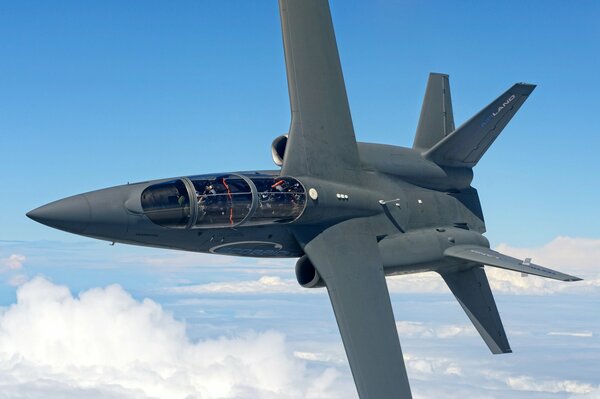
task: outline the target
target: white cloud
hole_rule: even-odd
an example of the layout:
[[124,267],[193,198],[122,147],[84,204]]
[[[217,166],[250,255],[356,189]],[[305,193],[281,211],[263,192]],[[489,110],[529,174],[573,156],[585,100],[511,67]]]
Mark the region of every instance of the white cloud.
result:
[[398,321],[396,324],[398,332],[401,338],[404,337],[424,337],[449,338],[459,336],[472,336],[477,335],[473,325],[444,325],[432,327],[428,327],[424,323],[409,321]]
[[549,294],[565,292],[574,293],[586,293],[600,290],[600,239],[563,237],[561,236],[540,247],[528,248],[513,247],[506,244],[500,244],[494,249],[508,255],[522,259],[529,257],[535,263],[566,273],[575,275],[584,278],[582,282],[566,283],[533,276],[523,277],[518,273],[492,268],[486,268],[493,289],[499,292],[517,294]]
[[[565,292],[572,293],[585,293],[600,291],[600,240],[579,238],[559,237],[539,248],[514,248],[502,243],[496,249],[501,252],[520,258],[533,257],[535,262],[568,273],[578,274],[587,280],[572,283],[562,282],[534,276],[522,277],[520,273],[486,266],[486,272],[494,293],[511,294],[540,295]],[[174,287],[167,290],[176,293],[197,294],[214,293],[247,294],[317,293],[326,291],[322,289],[305,289],[299,286],[295,279],[287,279],[271,274],[278,273],[290,273],[291,262],[287,268],[276,268],[285,265],[286,260],[281,263],[278,259],[272,263],[262,261],[254,266],[273,266],[274,268],[236,268],[229,271],[262,274],[258,280],[241,280]],[[449,294],[450,292],[442,278],[435,272],[413,274],[387,277],[387,283],[390,293],[404,294],[409,293],[434,293]],[[167,258],[157,260],[155,264],[167,265]],[[201,259],[194,256],[186,255],[185,259]],[[565,267],[566,259],[570,259],[569,267]],[[182,261],[182,265],[188,261]]]
[[388,288],[391,293],[450,293],[450,291],[441,277],[437,273],[431,272],[425,272],[427,273],[422,273],[399,276],[388,277],[387,282]]
[[533,262],[549,267],[557,269],[566,273],[574,274],[579,273],[583,277],[597,278],[600,274],[600,239],[584,238],[578,238],[559,236],[543,246],[531,248],[514,247],[507,244],[500,244],[495,248],[500,252],[522,259],[528,257],[532,258]]
[[441,357],[421,356],[417,356],[409,354],[404,354],[404,359],[408,373],[412,377],[417,377],[421,379],[430,379],[434,375],[440,376],[445,375],[458,376],[462,375],[461,367],[449,359]]
[[[584,281],[574,282],[562,282],[535,276],[522,277],[520,273],[486,266],[486,273],[494,293],[511,294],[540,295],[565,292],[572,293],[587,293],[600,291],[600,239],[558,237],[547,244],[540,247],[530,248],[522,248],[512,247],[506,244],[500,244],[495,249],[502,253],[522,259],[529,257],[536,263],[584,278]],[[421,273],[412,275],[391,277],[387,279],[390,292],[395,293],[449,293],[442,278],[435,273]]]
[[292,398],[341,397],[332,394],[337,375],[335,370],[318,372],[312,371],[286,347],[284,336],[278,332],[249,333],[244,336],[222,338],[194,343],[187,336],[184,324],[176,320],[158,304],[150,300],[137,301],[117,285],[87,290],[75,298],[67,287],[56,285],[42,278],[36,278],[17,289],[17,302],[0,312],[0,392],[9,393],[9,397],[45,398],[203,398]]
[[584,331],[580,332],[550,332],[546,335],[553,336],[561,336],[580,337],[589,338],[594,336],[593,332],[587,331]]
[[317,362],[332,363],[346,363],[347,361],[345,356],[342,357],[338,356],[334,353],[317,352],[313,352],[295,351],[294,356],[300,359]]
[[26,258],[24,255],[18,254],[11,254],[9,257],[0,259],[0,268],[4,267],[10,270],[18,270],[22,268]]
[[207,267],[207,265],[224,266],[233,266],[243,264],[243,259],[229,256],[219,256],[212,254],[188,252],[166,252],[162,251],[151,256],[136,256],[123,258],[122,261],[129,263],[140,263],[153,266],[160,267],[164,266],[172,268],[173,267],[179,267],[200,266]]
[[226,282],[222,282],[193,285],[175,287],[167,289],[170,292],[184,294],[226,293],[231,294],[266,294],[324,292],[324,290],[307,289],[300,286],[295,279],[283,279],[277,276],[263,276],[256,280],[249,280]]
[[[239,294],[302,294],[327,293],[324,288],[307,289],[300,286],[295,279],[286,279],[278,276],[264,275],[255,280],[240,280],[191,285],[185,285],[167,288],[168,292],[184,294],[197,294],[216,293]],[[388,277],[387,282],[390,293],[450,293],[441,277],[435,273],[421,273],[412,275],[397,277]]]
[[9,285],[14,287],[22,285],[28,281],[28,279],[26,275],[22,274],[18,274],[10,278],[8,282]]
[[579,394],[586,394],[592,392],[595,388],[593,385],[570,380],[551,381],[537,380],[530,376],[519,376],[515,377],[509,377],[505,380],[508,386],[513,389],[524,391],[544,392],[553,393],[561,392]]
[[119,259],[121,263],[149,265],[161,270],[170,271],[200,267],[204,269],[212,267],[216,267],[220,269],[225,268],[232,271],[255,272],[279,270],[283,269],[288,270],[294,266],[296,259],[274,258],[250,258],[203,253],[187,252],[181,251],[177,252],[171,251],[158,251],[150,256],[146,255],[126,256]]
[[570,396],[570,399],[600,399],[600,386],[597,386],[594,390],[585,394],[577,394]]

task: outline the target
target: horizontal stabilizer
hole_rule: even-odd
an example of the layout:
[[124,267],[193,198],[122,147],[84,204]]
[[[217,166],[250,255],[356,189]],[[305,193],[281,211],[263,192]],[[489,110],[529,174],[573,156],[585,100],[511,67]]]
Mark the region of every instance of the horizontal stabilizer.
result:
[[444,255],[450,257],[456,258],[473,262],[523,273],[535,275],[562,281],[580,281],[580,278],[559,272],[531,263],[529,259],[523,261],[497,252],[485,247],[470,245],[457,245],[449,248],[445,250]]
[[413,148],[425,149],[429,149],[455,130],[449,82],[449,78],[447,74],[430,73],[422,106],[421,112],[413,145]]
[[533,84],[517,83],[473,117],[426,152],[424,156],[439,165],[451,167],[474,167],[501,132],[535,88]]
[[477,266],[466,270],[441,274],[443,278],[454,295],[493,354],[511,353],[512,351],[509,344],[484,270],[482,266]]

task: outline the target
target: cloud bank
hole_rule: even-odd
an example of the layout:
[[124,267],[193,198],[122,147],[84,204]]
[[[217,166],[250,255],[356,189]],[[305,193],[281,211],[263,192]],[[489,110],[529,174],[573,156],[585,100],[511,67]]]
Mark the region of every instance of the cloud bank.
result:
[[13,270],[18,270],[22,268],[26,258],[24,255],[18,254],[12,254],[5,258],[0,259],[0,270],[4,269]]
[[318,372],[309,370],[304,362],[287,349],[284,336],[277,332],[249,333],[244,336],[194,342],[188,340],[184,323],[176,320],[158,304],[150,300],[137,301],[117,285],[87,290],[75,298],[67,287],[56,285],[42,278],[36,278],[17,289],[17,303],[1,311],[0,319],[0,398],[182,398],[330,398],[338,374],[333,368]]
[[[600,292],[600,239],[558,237],[544,246],[532,248],[524,248],[512,247],[506,244],[501,244],[494,249],[503,253],[522,259],[529,257],[536,263],[584,278],[583,282],[567,283],[534,276],[522,277],[520,273],[486,266],[486,272],[494,293],[525,295],[543,295],[561,293],[579,293]],[[173,287],[168,291],[184,294],[198,294],[215,293],[238,294],[308,293],[323,292],[325,290],[306,289],[300,288],[295,279],[287,279],[277,276],[265,275],[255,280],[243,280]],[[442,279],[437,273],[429,272],[402,276],[388,277],[387,282],[390,293],[451,293]]]

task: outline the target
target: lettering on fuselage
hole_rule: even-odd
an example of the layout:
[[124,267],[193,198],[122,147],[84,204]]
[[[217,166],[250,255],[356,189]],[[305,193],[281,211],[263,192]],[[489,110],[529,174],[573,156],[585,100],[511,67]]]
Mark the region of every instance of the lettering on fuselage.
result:
[[484,127],[496,116],[507,106],[517,97],[513,93],[509,98],[500,105],[497,110],[492,112],[492,114],[487,117],[482,123],[480,126],[482,128]]
[[283,245],[274,242],[256,241],[247,241],[243,242],[238,242],[219,245],[212,248],[208,251],[217,254],[238,256],[257,257],[298,257],[302,255],[294,251],[290,251],[283,248]]

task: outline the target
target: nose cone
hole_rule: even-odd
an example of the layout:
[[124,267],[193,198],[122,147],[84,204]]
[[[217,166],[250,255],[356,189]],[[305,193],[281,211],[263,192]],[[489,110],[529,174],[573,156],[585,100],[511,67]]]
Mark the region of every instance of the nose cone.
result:
[[27,213],[28,217],[38,222],[54,228],[77,234],[83,233],[90,223],[91,219],[91,208],[87,198],[83,195],[77,195],[53,202],[35,209]]

